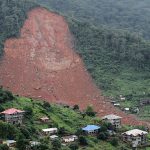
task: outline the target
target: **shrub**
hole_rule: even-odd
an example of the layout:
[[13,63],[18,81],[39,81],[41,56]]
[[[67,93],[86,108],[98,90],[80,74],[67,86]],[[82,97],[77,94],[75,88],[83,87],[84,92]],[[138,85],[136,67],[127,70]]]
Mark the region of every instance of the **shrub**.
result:
[[73,108],[73,110],[79,110],[79,106],[78,105],[74,105]]
[[72,150],[77,150],[79,147],[77,143],[74,143],[72,144],[68,147]]
[[92,107],[93,106],[88,106],[86,109],[86,113],[88,116],[95,117],[96,113],[96,111],[95,113]]
[[52,144],[53,150],[60,150],[61,148],[61,143],[59,139],[56,139],[52,141]]
[[114,138],[109,142],[114,146],[118,146],[118,138]]
[[81,136],[80,135],[79,140],[80,145],[84,145],[84,146],[88,145],[87,139],[83,136]]
[[99,133],[99,134],[97,138],[101,140],[107,140],[109,135],[108,134],[107,132],[103,132]]

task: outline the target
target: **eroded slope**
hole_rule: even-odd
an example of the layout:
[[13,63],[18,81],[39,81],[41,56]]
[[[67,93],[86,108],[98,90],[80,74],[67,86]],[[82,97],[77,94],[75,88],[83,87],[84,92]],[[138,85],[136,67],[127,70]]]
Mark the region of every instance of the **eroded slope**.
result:
[[50,102],[63,103],[71,105],[76,104],[80,105],[82,109],[91,104],[99,114],[100,116],[108,114],[113,113],[120,115],[124,117],[123,122],[130,124],[137,124],[141,123],[131,116],[130,117],[115,108],[101,96],[100,92],[95,85],[85,69],[82,61],[77,54],[73,51],[72,39],[66,22],[63,17],[56,14],[50,12],[45,9],[41,8],[37,8],[28,13],[28,18],[25,22],[21,32],[20,38],[16,39],[10,39],[6,41],[5,46],[5,54],[0,64],[0,84],[17,94],[24,96],[37,98],[44,99]]

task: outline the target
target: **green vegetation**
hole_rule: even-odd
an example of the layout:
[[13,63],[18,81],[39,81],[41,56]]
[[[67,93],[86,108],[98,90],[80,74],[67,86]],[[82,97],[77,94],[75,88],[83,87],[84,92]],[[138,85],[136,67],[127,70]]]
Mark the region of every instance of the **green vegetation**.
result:
[[[126,97],[131,106],[132,107],[137,106],[141,98],[149,98],[150,96],[150,48],[150,42],[143,39],[141,36],[142,33],[146,39],[150,39],[149,33],[150,29],[149,24],[150,13],[148,7],[150,3],[149,0],[130,0],[124,1],[106,0],[89,0],[85,1],[81,0],[72,1],[68,0],[29,0],[5,0],[7,1],[0,0],[0,22],[1,26],[0,31],[1,31],[0,40],[0,54],[2,54],[3,45],[5,40],[11,37],[18,36],[21,28],[27,16],[27,12],[31,9],[39,5],[44,6],[53,11],[55,11],[63,15],[67,18],[71,31],[75,38],[75,47],[78,53],[83,59],[88,71],[90,72],[97,85],[103,90],[104,95],[113,97],[116,99],[120,94]],[[132,34],[128,31],[135,31]],[[122,103],[122,107],[127,104]]]
[[101,25],[111,28],[118,29],[124,29],[129,30],[129,31],[138,33],[139,35],[143,35],[145,38],[150,39],[150,34],[149,36],[150,28],[149,24],[150,20],[150,15],[149,11],[150,1],[148,0],[119,0],[120,1],[114,0],[85,0],[87,1],[79,0],[35,0],[39,3],[44,6],[61,13],[66,16],[69,17],[74,18],[78,20],[90,23],[98,26]]
[[[88,124],[99,124],[102,126],[102,130],[99,132],[106,133],[110,126],[111,125],[102,123],[100,119],[96,117],[91,117],[87,115],[85,115],[83,119],[82,113],[78,110],[73,110],[73,108],[66,108],[63,106],[59,105],[49,104],[46,102],[39,101],[26,98],[15,97],[13,101],[8,101],[4,103],[1,104],[4,109],[10,108],[12,107],[17,108],[23,110],[26,108],[25,110],[27,111],[24,119],[23,125],[12,125],[1,121],[0,124],[0,134],[1,139],[5,140],[8,139],[13,139],[17,140],[17,146],[19,150],[23,150],[28,144],[29,146],[29,139],[34,141],[38,141],[41,142],[41,146],[38,146],[34,148],[37,150],[48,150],[52,149],[67,150],[77,149],[81,150],[86,148],[88,150],[98,150],[102,149],[103,146],[105,150],[116,150],[116,146],[117,145],[113,146],[115,142],[113,141],[111,145],[111,140],[104,140],[96,137],[82,135],[82,131],[79,131],[80,129]],[[79,136],[79,140],[76,142],[69,144],[67,144],[67,146],[60,145],[60,140],[54,140],[52,143],[48,137],[42,137],[41,130],[41,129],[45,128],[49,128],[50,127],[57,127],[59,130],[58,134],[60,137],[63,136],[67,135],[76,134]],[[46,123],[41,123],[40,118],[44,116],[50,117],[50,121]],[[120,141],[122,140],[117,140],[120,142],[117,146],[118,150],[121,150],[122,146],[126,145]],[[107,133],[107,137],[111,137],[108,135]],[[48,104],[49,106],[50,109],[48,109]]]
[[2,55],[3,51],[3,45],[6,39],[9,38],[18,36],[20,32],[20,30],[24,22],[27,17],[27,12],[32,8],[38,5],[32,2],[32,0],[0,0],[0,33],[0,56]]
[[[118,99],[118,96],[121,95],[125,96],[130,103],[132,107],[138,106],[139,100],[143,98],[149,98],[150,88],[150,46],[150,42],[143,39],[141,35],[142,33],[146,39],[150,38],[148,32],[150,29],[148,26],[149,14],[147,7],[150,2],[147,0],[142,1],[138,0],[117,1],[113,0],[106,1],[102,0],[90,0],[84,1],[80,0],[74,1],[66,0],[62,1],[56,0],[47,0],[43,1],[39,0],[36,0],[39,4],[59,13],[65,16],[68,21],[70,28],[72,33],[75,38],[75,48],[80,56],[82,57],[87,68],[93,78],[95,82],[103,91],[104,95],[114,97],[114,99]],[[131,33],[128,31],[132,31]]]

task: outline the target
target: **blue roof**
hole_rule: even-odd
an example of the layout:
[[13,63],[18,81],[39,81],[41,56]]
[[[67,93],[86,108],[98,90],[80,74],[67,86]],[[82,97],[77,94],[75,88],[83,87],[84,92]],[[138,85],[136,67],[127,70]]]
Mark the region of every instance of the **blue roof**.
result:
[[85,131],[97,130],[101,128],[100,126],[92,125],[88,125],[85,127],[81,129]]

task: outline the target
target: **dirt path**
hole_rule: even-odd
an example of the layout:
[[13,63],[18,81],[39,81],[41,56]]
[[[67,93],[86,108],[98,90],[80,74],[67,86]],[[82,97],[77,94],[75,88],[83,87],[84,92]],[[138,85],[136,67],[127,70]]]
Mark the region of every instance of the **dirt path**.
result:
[[135,125],[143,123],[138,121],[132,116],[127,115],[113,107],[110,103],[107,102],[101,94],[99,89],[95,85],[86,70],[82,61],[78,55],[74,51],[72,47],[71,41],[71,37],[69,29],[67,24],[63,17],[56,14],[50,12],[42,8],[37,8],[28,13],[28,18],[25,22],[23,27],[21,30],[21,34],[20,38],[16,39],[10,39],[5,42],[5,54],[2,61],[0,63],[0,84],[17,94],[24,96],[37,98],[44,99],[50,102],[63,103],[71,105],[78,104],[83,110],[88,105],[93,105],[93,106],[100,116],[113,113],[119,115],[123,117],[123,123],[128,124]]

